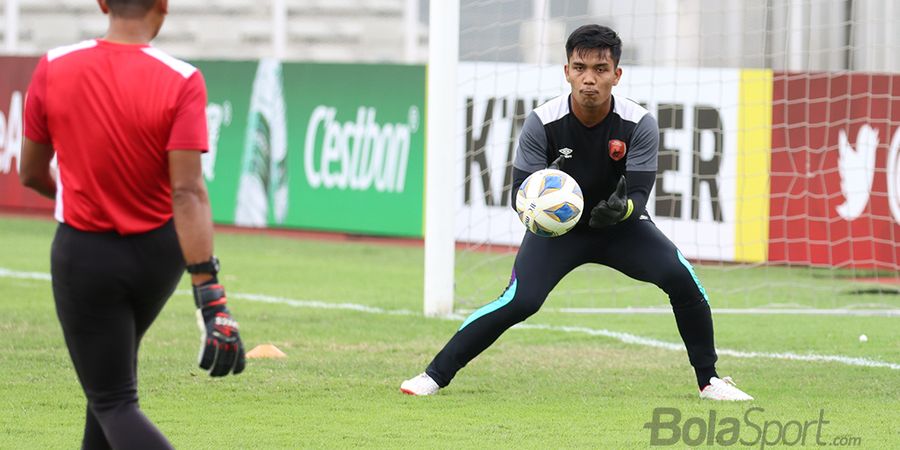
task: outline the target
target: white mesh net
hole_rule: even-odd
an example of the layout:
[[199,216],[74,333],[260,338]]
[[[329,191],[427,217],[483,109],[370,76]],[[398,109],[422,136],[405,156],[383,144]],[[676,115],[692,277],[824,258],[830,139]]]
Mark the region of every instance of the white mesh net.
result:
[[[563,76],[565,39],[577,26],[595,22],[616,29],[623,41],[622,80],[613,92],[641,103],[657,118],[660,126],[659,172],[648,210],[656,224],[694,264],[716,308],[899,308],[900,299],[900,63],[895,57],[900,36],[892,23],[900,19],[900,9],[887,1],[640,1],[636,2],[596,1],[463,0],[460,13],[459,117],[461,141],[457,215],[456,308],[465,310],[493,300],[506,285],[517,246],[525,232],[509,204],[512,160],[519,132],[527,114],[543,101],[570,90]],[[658,288],[633,281],[607,268],[585,265],[568,276],[549,297],[548,308],[609,308],[665,306],[668,300]]]

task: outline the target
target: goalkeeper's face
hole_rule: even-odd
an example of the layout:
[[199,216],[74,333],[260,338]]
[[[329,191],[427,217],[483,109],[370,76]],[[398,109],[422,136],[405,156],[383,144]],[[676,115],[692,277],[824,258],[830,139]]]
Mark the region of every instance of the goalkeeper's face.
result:
[[564,68],[567,81],[571,85],[573,101],[577,102],[580,107],[588,110],[601,108],[609,103],[613,86],[617,85],[621,76],[622,72],[616,65],[609,50],[582,49],[575,49]]

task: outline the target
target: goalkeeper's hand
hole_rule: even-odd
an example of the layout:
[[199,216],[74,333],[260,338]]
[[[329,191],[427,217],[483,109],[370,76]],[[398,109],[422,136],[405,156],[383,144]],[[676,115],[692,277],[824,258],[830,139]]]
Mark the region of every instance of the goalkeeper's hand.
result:
[[561,155],[555,159],[548,167],[549,169],[560,170],[565,160],[565,155]]
[[234,320],[226,306],[225,288],[214,278],[204,283],[193,287],[193,292],[197,311],[198,325],[201,330],[202,341],[199,357],[199,366],[203,369],[209,371],[210,376],[217,377],[232,373],[236,375],[242,372],[245,367],[245,357],[244,348],[238,332],[238,323]]
[[596,228],[601,228],[616,224],[629,217],[633,209],[633,203],[627,197],[627,184],[624,174],[620,179],[614,193],[610,195],[609,200],[601,200],[591,211],[590,226]]

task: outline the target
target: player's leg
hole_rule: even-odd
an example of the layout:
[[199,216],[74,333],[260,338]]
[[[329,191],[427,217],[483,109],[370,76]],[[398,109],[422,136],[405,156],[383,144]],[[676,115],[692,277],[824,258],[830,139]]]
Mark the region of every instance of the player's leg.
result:
[[717,400],[752,400],[751,396],[736,388],[730,378],[718,379],[715,367],[717,356],[715,351],[713,325],[707,294],[692,267],[673,243],[648,220],[611,228],[605,238],[606,246],[597,262],[613,267],[633,278],[655,284],[668,294],[679,332],[685,345],[701,391],[701,397]]
[[677,326],[688,352],[690,363],[694,368],[701,387],[707,385],[711,377],[716,376],[715,365],[717,358],[714,343],[713,323],[706,293],[692,267],[676,247],[651,221],[642,220],[611,228],[608,232],[608,237],[602,259],[597,261],[618,270],[632,278],[655,284],[667,294],[675,316]]
[[[117,237],[107,234],[83,233],[61,224],[53,244],[51,263],[54,296],[65,339],[79,379],[86,395],[91,416],[87,417],[84,448],[128,448],[132,449],[171,448],[169,442],[143,414],[138,407],[136,379],[134,371],[136,330],[133,310],[127,300],[128,292],[123,281],[123,271],[128,269],[126,248]],[[96,431],[97,423],[103,429],[101,434]]]
[[86,416],[83,439],[82,445],[82,449],[104,450],[108,449],[112,449],[104,434],[101,426],[99,422],[89,406],[86,406]]
[[527,233],[516,257],[509,285],[497,299],[473,312],[463,323],[455,334],[427,367],[426,374],[440,387],[447,386],[459,370],[493,343],[506,330],[537,312],[552,289],[566,274],[585,261],[585,248],[581,234],[574,232],[556,238],[543,238]]
[[135,351],[134,370],[136,383],[138,378],[138,353],[143,336],[152,324],[175,290],[185,271],[183,258],[172,220],[159,229],[132,238],[131,244],[135,259],[140,268],[141,276],[134,279],[130,290],[135,322]]
[[175,229],[172,220],[153,231],[132,238],[132,250],[142,276],[133,280],[132,295],[131,299],[135,314],[136,345],[140,344],[141,339],[175,290],[185,271],[185,265]]

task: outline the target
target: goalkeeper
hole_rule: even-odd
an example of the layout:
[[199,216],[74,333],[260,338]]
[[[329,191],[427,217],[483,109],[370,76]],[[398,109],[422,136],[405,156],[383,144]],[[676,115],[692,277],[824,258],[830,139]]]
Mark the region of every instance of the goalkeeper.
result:
[[[139,409],[137,393],[137,352],[142,338],[175,289],[188,264],[202,335],[199,365],[215,377],[244,370],[244,352],[237,325],[226,306],[225,290],[217,282],[218,261],[212,256],[213,234],[209,202],[201,170],[201,153],[207,149],[206,88],[199,70],[150,46],[167,15],[167,0],[98,0],[102,11],[109,14],[109,27],[105,37],[51,50],[39,61],[30,83],[25,108],[25,136],[20,163],[21,182],[39,193],[56,200],[55,217],[59,223],[50,253],[53,294],[65,341],[87,401],[82,449],[163,449],[173,447]],[[58,175],[50,166],[55,153],[58,163]],[[222,416],[213,410],[210,419]]]
[[613,30],[599,25],[585,25],[575,30],[566,41],[567,63],[563,70],[572,90],[536,108],[527,118],[519,138],[514,164],[513,205],[518,188],[529,174],[549,166],[564,170],[577,181],[591,210],[571,231],[560,237],[546,238],[526,233],[515,260],[509,284],[499,298],[477,310],[466,319],[455,334],[421,374],[402,383],[401,391],[414,395],[429,395],[448,385],[459,371],[495,341],[506,330],[537,312],[549,293],[564,276],[583,263],[596,263],[611,267],[634,279],[652,283],[668,294],[677,326],[695,373],[701,398],[716,400],[751,400],[750,396],[738,389],[728,377],[719,378],[715,366],[717,356],[714,345],[713,323],[707,295],[692,267],[672,242],[658,230],[644,209],[656,177],[659,134],[657,122],[647,110],[630,100],[613,94],[612,89],[620,80],[623,71],[618,65],[621,53],[621,40]]

